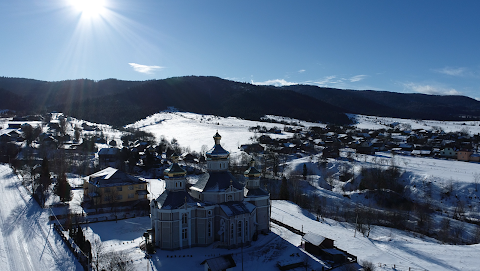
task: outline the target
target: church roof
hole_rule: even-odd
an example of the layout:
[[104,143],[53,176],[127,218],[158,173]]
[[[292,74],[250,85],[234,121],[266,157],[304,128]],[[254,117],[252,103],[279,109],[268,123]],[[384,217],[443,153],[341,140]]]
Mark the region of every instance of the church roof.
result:
[[198,202],[192,196],[185,191],[172,191],[166,190],[155,200],[157,205],[156,207],[160,209],[176,209],[184,205],[185,203],[190,204],[195,204]]
[[145,181],[114,168],[108,167],[87,177],[90,183],[98,187],[107,187],[128,185],[141,184],[146,183]]
[[256,197],[267,196],[269,195],[268,192],[267,192],[260,188],[255,188],[251,189],[245,188],[244,191],[244,197]]
[[213,148],[206,152],[206,156],[209,157],[227,157],[229,154],[229,152],[224,149],[220,144],[215,144]]
[[230,217],[233,216],[252,213],[254,211],[256,207],[252,204],[248,202],[236,201],[230,201],[232,202],[227,202],[220,204],[219,203],[220,208],[224,211],[226,215]]
[[245,176],[259,176],[260,174],[260,172],[253,166],[252,166],[248,168],[244,173]]
[[217,192],[224,191],[230,187],[230,185],[237,189],[243,189],[243,185],[239,183],[236,179],[230,172],[226,171],[221,171],[215,172],[216,171],[202,174],[196,184],[191,187],[195,189],[204,192]]
[[164,170],[164,174],[169,176],[174,175],[185,175],[186,173],[186,171],[177,164],[179,163],[173,163],[170,167]]

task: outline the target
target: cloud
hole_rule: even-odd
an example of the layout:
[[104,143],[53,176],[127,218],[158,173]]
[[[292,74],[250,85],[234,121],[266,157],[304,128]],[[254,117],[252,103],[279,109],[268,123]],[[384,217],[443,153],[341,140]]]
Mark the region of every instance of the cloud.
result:
[[408,89],[418,93],[434,95],[461,95],[461,92],[458,91],[452,88],[446,88],[441,86],[437,86],[413,83],[405,83],[404,86]]
[[[252,84],[261,85],[285,86],[293,85],[302,84],[314,85],[322,87],[333,87],[342,88],[353,87],[349,83],[359,82],[367,77],[367,75],[356,75],[349,78],[338,77],[337,75],[331,75],[315,80],[311,80],[300,82],[290,82],[283,79],[277,79],[269,80],[262,82],[257,82],[251,81]],[[304,71],[303,69],[298,72]]]
[[366,75],[356,75],[348,79],[351,82],[357,82],[362,80],[366,78],[368,76]]
[[306,71],[305,69],[302,69],[298,71],[298,73],[302,73]]
[[436,69],[435,71],[439,73],[448,75],[453,76],[463,76],[467,75],[467,69],[462,67],[455,68],[449,67],[445,67],[441,69]]
[[162,69],[165,67],[157,66],[151,66],[134,63],[127,63],[137,72],[147,74],[153,74],[155,70]]
[[272,79],[274,80],[269,80],[262,82],[254,82],[252,79],[251,83],[257,85],[265,85],[282,86],[297,85],[298,83],[293,82],[289,82],[283,79]]

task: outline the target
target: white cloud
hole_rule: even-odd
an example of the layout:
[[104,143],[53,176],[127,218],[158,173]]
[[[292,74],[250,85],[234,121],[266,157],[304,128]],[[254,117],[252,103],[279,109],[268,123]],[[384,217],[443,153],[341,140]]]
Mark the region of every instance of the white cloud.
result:
[[294,82],[289,82],[283,79],[272,79],[274,80],[269,80],[262,82],[254,82],[252,79],[251,83],[257,85],[265,85],[282,86],[286,86],[299,84]]
[[435,70],[436,72],[452,76],[465,76],[467,72],[467,69],[462,67],[455,68],[449,67],[443,67],[445,68]]
[[154,71],[159,69],[163,69],[165,67],[157,66],[151,66],[134,63],[127,63],[137,72],[147,74],[153,74]]
[[302,69],[298,71],[298,73],[302,73],[306,71],[305,69]]
[[366,75],[356,75],[348,79],[351,82],[357,82],[362,80],[366,78],[368,76]]
[[458,91],[452,88],[448,88],[440,86],[437,86],[425,84],[409,83],[405,83],[404,86],[408,89],[413,91],[419,93],[434,95],[461,95],[461,92]]

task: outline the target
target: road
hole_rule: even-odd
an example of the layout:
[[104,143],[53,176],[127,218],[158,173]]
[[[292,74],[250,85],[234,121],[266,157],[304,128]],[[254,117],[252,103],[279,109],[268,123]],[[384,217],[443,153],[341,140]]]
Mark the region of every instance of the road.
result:
[[48,211],[41,208],[31,197],[22,185],[20,180],[6,164],[0,164],[0,270],[9,271],[59,270],[84,270],[78,262],[68,250],[59,237],[48,222]]

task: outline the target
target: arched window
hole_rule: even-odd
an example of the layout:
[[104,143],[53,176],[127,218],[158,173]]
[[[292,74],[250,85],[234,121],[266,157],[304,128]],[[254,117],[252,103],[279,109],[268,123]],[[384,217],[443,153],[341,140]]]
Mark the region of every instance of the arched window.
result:
[[242,222],[240,221],[238,221],[237,226],[237,233],[238,237],[241,237],[242,235]]
[[179,183],[180,187],[182,187],[182,182]]
[[187,213],[183,213],[185,214],[182,214],[182,224],[187,224],[188,218]]
[[229,194],[228,196],[227,194],[227,201],[233,201],[233,195]]

